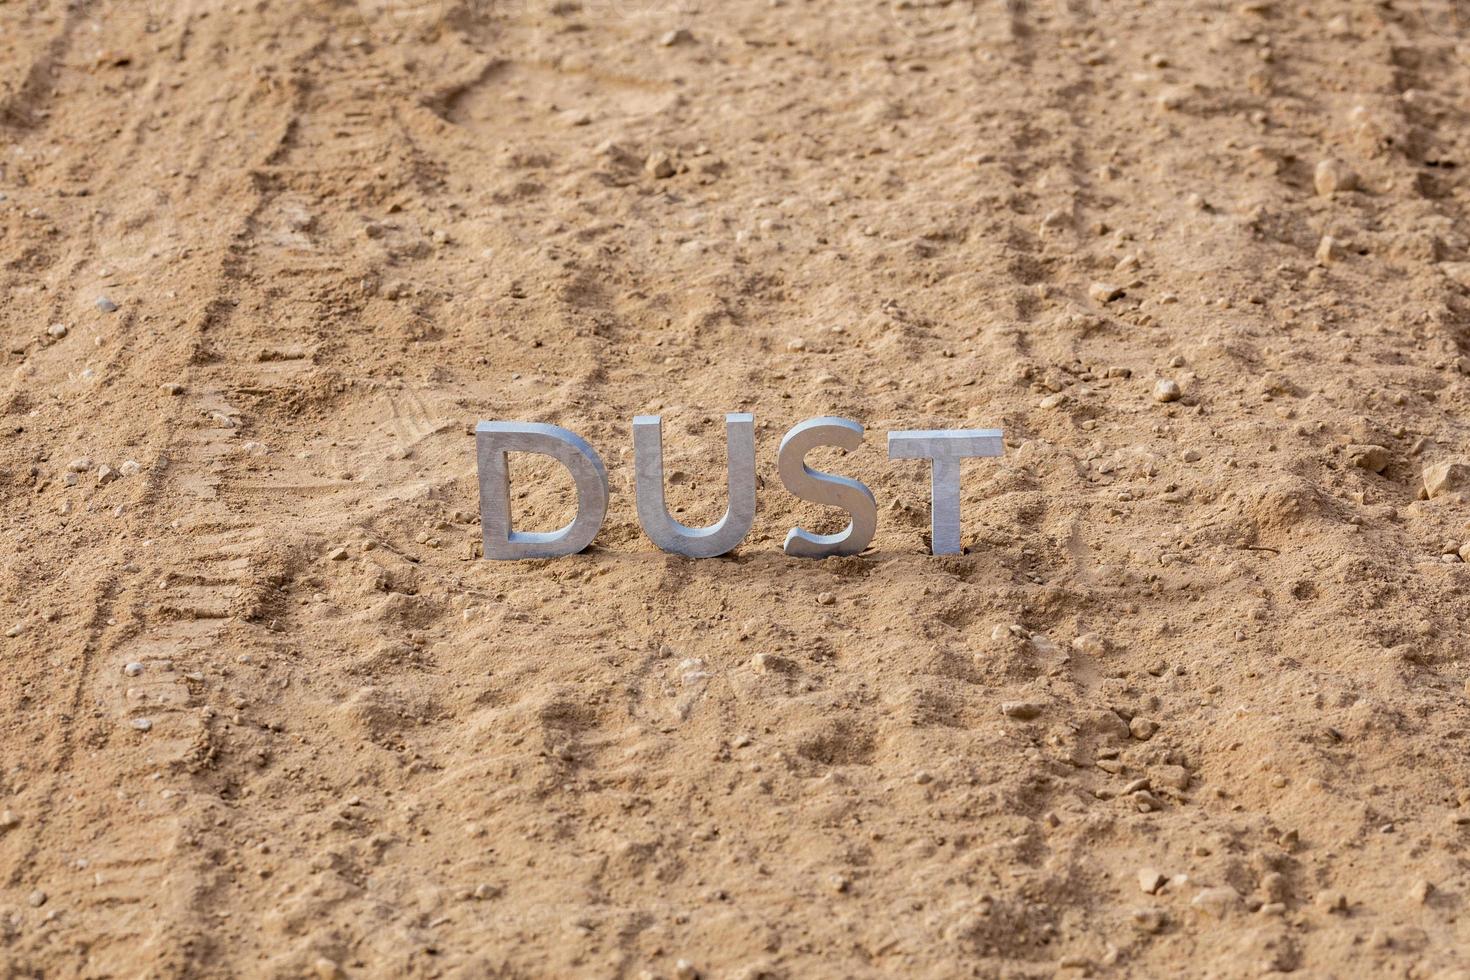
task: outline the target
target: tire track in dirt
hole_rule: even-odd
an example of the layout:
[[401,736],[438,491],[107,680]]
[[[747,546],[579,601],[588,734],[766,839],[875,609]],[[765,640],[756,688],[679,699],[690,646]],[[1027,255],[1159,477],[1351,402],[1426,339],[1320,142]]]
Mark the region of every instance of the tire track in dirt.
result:
[[[212,750],[208,708],[198,711],[199,668],[214,658],[239,590],[234,580],[250,568],[250,554],[232,558],[224,577],[199,573],[191,563],[164,576],[156,606],[150,607],[149,587],[136,585],[136,567],[128,583],[110,575],[95,587],[100,593],[67,700],[85,721],[84,732],[69,723],[58,732],[57,777],[27,802],[37,816],[26,852],[17,858],[11,877],[46,882],[51,909],[72,906],[73,912],[47,930],[25,934],[12,952],[20,964],[45,949],[75,941],[91,970],[110,974],[143,949],[160,970],[176,969],[209,944],[197,925],[181,923],[208,882],[208,860],[191,853],[209,838],[211,805],[180,786],[178,776],[207,762]],[[215,496],[210,471],[219,452],[220,431],[227,431],[231,406],[217,392],[189,387],[190,396],[173,402],[148,438],[157,449],[157,465],[125,509],[142,539],[166,523],[158,517],[184,502],[193,522],[200,505],[186,506],[189,495],[202,500]],[[227,309],[235,243],[247,235],[263,198],[247,192],[236,227],[223,248],[206,249],[189,267],[215,265],[214,284],[204,287],[202,312],[190,319],[187,334],[168,338],[179,376],[207,342],[207,332]],[[255,163],[245,156],[230,175],[215,175],[215,181],[251,188],[251,169],[268,165],[288,140],[296,119],[288,100]],[[69,771],[78,751],[105,749],[113,768],[78,799],[78,773]],[[52,840],[79,820],[93,828],[86,854],[60,867],[65,854]],[[129,139],[111,163],[111,181],[126,181],[147,153],[144,141]],[[199,570],[242,544],[237,537],[229,542],[203,538]],[[277,115],[247,91],[229,125],[239,124],[238,112]],[[127,607],[135,624],[114,627],[113,612]],[[299,63],[313,54],[314,41],[293,57]],[[215,428],[196,428],[191,412]],[[213,129],[222,129],[226,117],[218,114]],[[264,534],[252,524],[246,537]]]

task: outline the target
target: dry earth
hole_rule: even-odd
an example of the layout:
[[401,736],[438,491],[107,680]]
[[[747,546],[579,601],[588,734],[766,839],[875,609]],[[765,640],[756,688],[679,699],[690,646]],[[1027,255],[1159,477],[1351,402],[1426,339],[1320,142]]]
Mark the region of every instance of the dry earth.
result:
[[[1465,976],[1470,956],[1470,738],[1466,473],[1423,474],[1470,452],[1470,11],[1441,0],[1174,2],[1079,0],[340,0],[0,1],[1,532],[0,963],[12,977],[618,977]],[[478,562],[472,424],[483,418],[545,420],[577,429],[604,453],[615,489],[607,526],[590,553],[550,563]],[[694,563],[657,553],[637,529],[630,483],[630,417],[664,414],[674,500],[695,523],[723,508],[722,413],[756,412],[763,488],[756,530],[733,557]],[[788,425],[827,413],[865,423],[868,445],[831,465],[868,482],[881,504],[878,540],[865,558],[806,563],[779,554],[786,528],[834,520],[780,490],[773,452]],[[887,429],[1004,426],[1008,456],[966,465],[964,557],[927,556],[927,470],[884,458]],[[550,528],[570,514],[565,473],[524,466],[517,490],[526,520]]]

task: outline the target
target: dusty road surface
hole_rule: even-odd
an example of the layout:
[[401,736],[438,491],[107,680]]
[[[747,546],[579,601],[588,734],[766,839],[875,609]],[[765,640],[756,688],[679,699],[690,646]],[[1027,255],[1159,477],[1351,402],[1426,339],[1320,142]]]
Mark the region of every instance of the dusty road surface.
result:
[[[1470,957],[1470,591],[1470,224],[1470,10],[1445,2],[1140,2],[1136,0],[505,0],[0,1],[0,664],[0,973],[15,977],[639,977],[1464,976]],[[555,422],[583,434],[606,458],[614,490],[607,524],[591,552],[554,562],[481,562],[471,428],[480,418]],[[724,509],[723,413],[755,412],[762,488],[755,530],[733,556],[694,563],[659,553],[638,531],[631,489],[631,416],[663,415],[672,504],[693,524]],[[832,413],[868,427],[861,450],[812,460],[867,482],[881,507],[877,539],[863,558],[803,563],[779,553],[789,526],[834,530],[842,515],[794,500],[775,479],[775,447],[792,423]],[[929,556],[927,468],[885,455],[889,429],[1004,427],[1007,456],[965,465],[963,557]],[[517,463],[518,519],[548,529],[571,515],[566,473]]]

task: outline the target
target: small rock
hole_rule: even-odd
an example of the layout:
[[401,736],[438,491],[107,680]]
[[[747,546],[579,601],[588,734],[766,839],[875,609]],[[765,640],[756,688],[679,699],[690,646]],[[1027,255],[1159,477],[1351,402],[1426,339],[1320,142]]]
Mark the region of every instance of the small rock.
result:
[[31,892],[28,897],[28,903],[33,907],[39,907],[43,905],[47,902],[48,898],[47,894],[43,890],[37,889]]
[[[1409,895],[1412,900],[1419,904],[1426,904],[1434,891],[1434,885],[1425,879],[1419,879],[1414,882],[1409,891]],[[0,821],[0,827],[3,827],[3,821]]]
[[1182,461],[1186,463],[1192,463],[1200,461],[1202,457],[1201,453],[1196,450],[1190,449],[1184,451],[1181,455]]
[[131,723],[131,727],[141,732],[147,732],[151,730],[152,724],[151,720],[144,718],[136,718]]
[[1213,918],[1222,919],[1239,908],[1241,901],[1239,893],[1229,885],[1202,889],[1191,901],[1191,905],[1197,912]]
[[786,345],[786,349],[791,352],[801,352],[806,350],[807,346],[806,341],[802,338],[798,337],[790,340]]
[[141,466],[136,460],[127,460],[120,465],[119,471],[122,476],[127,477],[135,476],[141,472]]
[[660,37],[659,44],[664,47],[672,47],[685,44],[693,44],[695,39],[692,32],[684,27],[669,31]]
[[1452,460],[1426,467],[1423,472],[1424,487],[1428,497],[1432,498],[1470,488],[1470,463],[1457,460]]
[[1371,472],[1381,474],[1391,462],[1391,455],[1389,450],[1384,446],[1373,444],[1354,444],[1348,446],[1346,451],[1349,462],[1353,465]]
[[1189,98],[1189,91],[1176,87],[1165,91],[1158,96],[1157,101],[1159,107],[1167,111],[1177,111],[1183,108]]
[[134,677],[142,674],[144,670],[144,664],[137,662],[130,662],[124,666],[124,672],[126,676]]
[[18,826],[21,821],[19,816],[7,809],[0,813],[0,831],[8,831]]
[[27,627],[25,623],[16,623],[6,631],[6,636],[10,638],[15,638],[20,636],[26,631]]
[[1104,304],[1116,300],[1124,295],[1124,289],[1118,285],[1102,282],[1093,282],[1089,288],[1089,297],[1096,302]]
[[95,305],[98,310],[103,313],[111,313],[116,311],[118,307],[111,299],[105,296],[101,296],[95,301]]
[[185,390],[183,385],[175,382],[168,382],[160,385],[160,390],[164,393],[171,396],[179,396],[183,394]]
[[54,339],[60,339],[65,337],[68,332],[68,327],[62,323],[53,323],[48,329],[47,334]]
[[817,604],[824,606],[830,606],[834,604],[836,600],[835,594],[829,592],[821,592],[817,598]]
[[78,473],[85,472],[91,468],[93,464],[92,460],[88,457],[80,457],[70,461],[67,465],[68,472]]
[[1326,235],[1321,238],[1315,254],[1316,261],[1320,265],[1326,266],[1336,261],[1339,256],[1338,244],[1334,236]]
[[1156,933],[1162,930],[1168,923],[1168,916],[1163,910],[1150,907],[1132,909],[1130,917],[1135,927],[1146,933]]
[[345,976],[337,962],[325,957],[318,957],[313,964],[313,970],[318,980],[340,980]]
[[346,560],[349,556],[346,548],[342,547],[338,547],[329,552],[326,557],[330,561],[341,561]]
[[1001,711],[1005,716],[1020,720],[1029,720],[1034,719],[1040,715],[1043,709],[1042,705],[1034,702],[1022,701],[1008,701],[1001,704]]
[[1181,398],[1182,394],[1180,387],[1177,382],[1171,379],[1159,379],[1153,389],[1152,396],[1155,401],[1161,403],[1169,403],[1177,401]]
[[1129,723],[1130,734],[1136,739],[1143,741],[1150,739],[1158,729],[1157,722],[1141,717],[1134,717]]
[[1334,890],[1323,890],[1316,895],[1315,902],[1318,907],[1330,913],[1339,912],[1346,912],[1348,908],[1348,901],[1346,895],[1340,891]]
[[1192,778],[1190,773],[1185,767],[1174,765],[1162,765],[1152,770],[1152,778],[1161,785],[1182,791],[1189,788]]
[[673,176],[676,171],[671,159],[667,153],[659,151],[650,155],[645,162],[645,171],[657,179],[665,179]]
[[97,484],[104,485],[120,479],[120,474],[108,465],[104,464],[98,468],[97,475]]
[[1154,868],[1144,868],[1138,871],[1137,877],[1141,890],[1147,894],[1153,895],[1167,882],[1167,877]]
[[1159,811],[1164,807],[1161,801],[1149,791],[1143,790],[1130,795],[1138,811],[1144,813]]
[[1096,658],[1104,655],[1106,651],[1106,642],[1100,634],[1093,632],[1076,636],[1070,644],[1073,650],[1083,655]]
[[674,969],[674,974],[675,980],[698,980],[699,976],[699,972],[689,961],[681,959],[676,962]]
[[1323,160],[1317,165],[1314,176],[1314,182],[1317,193],[1324,197],[1330,197],[1335,193],[1355,190],[1358,186],[1358,176],[1339,160],[1329,158]]
[[1261,891],[1267,902],[1274,903],[1282,903],[1287,896],[1287,879],[1283,874],[1276,872],[1270,872],[1261,877]]

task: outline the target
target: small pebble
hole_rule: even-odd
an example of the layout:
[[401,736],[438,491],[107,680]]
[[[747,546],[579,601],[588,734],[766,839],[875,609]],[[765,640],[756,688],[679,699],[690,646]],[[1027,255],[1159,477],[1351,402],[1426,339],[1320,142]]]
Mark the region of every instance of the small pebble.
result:
[[1357,175],[1342,162],[1332,158],[1322,160],[1317,166],[1314,175],[1314,183],[1317,193],[1324,197],[1330,197],[1336,193],[1355,190],[1358,185]]
[[33,907],[39,907],[43,905],[47,902],[48,898],[47,894],[43,890],[37,889],[31,892],[28,897],[28,903]]
[[1145,789],[1131,794],[1134,804],[1139,812],[1145,813],[1158,811],[1162,809],[1162,802],[1150,792]]
[[1043,706],[1035,702],[1021,701],[1002,702],[1001,711],[1005,716],[1020,720],[1031,720],[1039,716],[1043,710]]
[[107,313],[111,313],[116,311],[118,307],[110,298],[103,296],[94,301],[96,307],[100,312]]
[[1124,289],[1118,285],[1102,282],[1093,282],[1089,288],[1089,296],[1096,302],[1104,304],[1116,300],[1124,295]]
[[1106,651],[1106,643],[1099,633],[1087,633],[1075,637],[1071,644],[1073,650],[1084,655],[1095,658],[1103,656]]
[[151,720],[144,718],[136,718],[131,723],[131,727],[141,732],[146,732],[151,730],[152,726]]
[[664,47],[671,47],[683,44],[692,44],[694,41],[694,36],[688,29],[682,28],[669,31],[660,37],[659,44]]
[[122,476],[129,477],[139,474],[141,470],[141,466],[136,460],[127,460],[120,465],[119,471]]
[[68,333],[68,329],[66,325],[62,323],[54,323],[49,327],[47,332],[49,336],[55,339],[60,339],[65,337]]
[[1135,739],[1146,741],[1154,735],[1158,728],[1157,723],[1145,718],[1136,716],[1129,723],[1129,731]]
[[1142,868],[1136,876],[1141,890],[1147,894],[1154,894],[1167,882],[1167,877],[1154,868]]
[[1153,388],[1152,396],[1155,401],[1161,403],[1169,403],[1177,401],[1181,398],[1182,392],[1177,382],[1171,379],[1160,379]]
[[1238,909],[1241,903],[1241,896],[1234,888],[1226,886],[1202,889],[1191,901],[1191,906],[1199,913],[1214,918],[1221,919]]
[[124,674],[131,677],[141,675],[144,670],[144,664],[137,662],[131,662],[124,666]]
[[1149,907],[1133,909],[1130,917],[1135,926],[1142,931],[1148,933],[1156,933],[1162,930],[1168,923],[1167,913],[1160,909]]
[[70,461],[67,465],[67,471],[75,473],[81,473],[91,469],[93,462],[89,457],[80,457]]
[[817,604],[824,606],[830,606],[834,604],[836,600],[835,595],[830,592],[821,592],[817,598]]
[[98,468],[97,473],[97,484],[104,485],[113,482],[120,478],[118,471],[105,464]]
[[667,153],[659,151],[650,155],[645,162],[645,171],[657,179],[665,179],[673,176],[676,171],[671,159]]
[[1188,770],[1181,766],[1171,765],[1163,765],[1153,770],[1153,778],[1160,784],[1182,791],[1188,789],[1191,783],[1192,776]]
[[1326,266],[1336,261],[1339,256],[1337,241],[1333,236],[1327,235],[1321,238],[1315,254],[1316,261],[1319,265]]
[[1349,461],[1352,465],[1371,472],[1381,474],[1389,465],[1392,459],[1390,451],[1384,446],[1373,444],[1354,444],[1347,447],[1346,454]]

